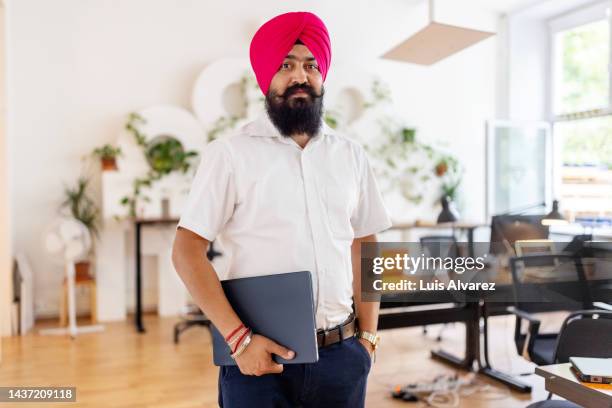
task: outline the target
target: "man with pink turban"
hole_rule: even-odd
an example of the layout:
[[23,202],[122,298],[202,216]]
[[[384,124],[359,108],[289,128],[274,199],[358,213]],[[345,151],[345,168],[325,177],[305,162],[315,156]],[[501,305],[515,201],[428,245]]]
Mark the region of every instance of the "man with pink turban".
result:
[[[227,341],[236,365],[219,367],[219,405],[223,407],[364,407],[367,378],[379,338],[376,333],[379,303],[361,300],[361,242],[376,242],[375,234],[390,227],[391,223],[364,149],[355,142],[334,132],[323,121],[324,82],[331,64],[331,45],[328,31],[321,19],[310,12],[291,12],[272,18],[255,33],[250,46],[251,65],[265,99],[266,113],[230,137],[216,140],[206,146],[178,226],[172,257],[175,268],[196,302]],[[246,327],[228,301],[220,284],[219,276],[230,279],[299,271],[311,271],[319,360],[314,363],[277,364],[272,358],[273,353],[289,361],[296,356],[293,351]],[[219,240],[228,265],[221,274],[203,255],[213,240]]]

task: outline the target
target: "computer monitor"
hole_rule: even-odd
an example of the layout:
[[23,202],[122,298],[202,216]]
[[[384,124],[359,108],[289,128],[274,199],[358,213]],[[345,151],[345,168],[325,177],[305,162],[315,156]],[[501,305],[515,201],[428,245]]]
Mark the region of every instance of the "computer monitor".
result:
[[492,217],[491,222],[490,254],[501,254],[511,252],[509,248],[514,248],[515,241],[520,240],[526,240],[547,239],[549,234],[549,227],[542,224],[543,215],[497,215]]

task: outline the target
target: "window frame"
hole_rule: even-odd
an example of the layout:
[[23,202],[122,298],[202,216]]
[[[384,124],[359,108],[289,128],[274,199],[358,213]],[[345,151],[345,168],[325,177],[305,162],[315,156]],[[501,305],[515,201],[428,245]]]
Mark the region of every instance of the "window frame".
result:
[[[548,28],[548,39],[549,49],[547,66],[548,76],[546,106],[552,133],[551,141],[552,145],[552,195],[556,198],[561,190],[563,181],[561,176],[563,167],[562,154],[562,146],[556,134],[556,124],[563,122],[572,122],[587,119],[612,116],[612,0],[602,0],[577,8],[547,20]],[[558,76],[557,66],[557,52],[555,38],[557,33],[597,21],[603,18],[608,20],[610,38],[608,72],[608,106],[589,110],[556,114],[556,105],[557,101],[556,88]]]
[[[549,66],[548,68],[550,81],[548,85],[548,108],[550,121],[554,124],[555,122],[575,120],[594,117],[612,115],[612,12],[612,0],[604,0],[568,12],[548,20],[549,48]],[[555,38],[557,33],[564,31],[597,21],[601,20],[602,16],[606,17],[610,26],[609,33],[610,39],[608,73],[608,102],[607,106],[590,110],[556,114],[556,108],[557,96],[555,90],[558,78],[557,65],[557,52]]]

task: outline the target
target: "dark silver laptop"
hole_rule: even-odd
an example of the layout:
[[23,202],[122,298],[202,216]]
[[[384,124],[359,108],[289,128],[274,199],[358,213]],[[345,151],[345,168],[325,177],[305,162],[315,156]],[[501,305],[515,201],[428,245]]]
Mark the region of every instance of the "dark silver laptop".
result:
[[[260,334],[271,339],[295,352],[295,357],[291,360],[286,360],[274,354],[272,359],[281,364],[313,363],[318,361],[318,349],[317,345],[311,272],[307,271],[295,272],[269,275],[225,280],[221,282],[224,292],[230,303],[244,324],[252,329],[255,334]],[[213,356],[214,364],[218,366],[229,365],[236,365],[235,361],[230,357],[230,350],[225,340],[215,327],[211,324],[211,330],[213,338]]]

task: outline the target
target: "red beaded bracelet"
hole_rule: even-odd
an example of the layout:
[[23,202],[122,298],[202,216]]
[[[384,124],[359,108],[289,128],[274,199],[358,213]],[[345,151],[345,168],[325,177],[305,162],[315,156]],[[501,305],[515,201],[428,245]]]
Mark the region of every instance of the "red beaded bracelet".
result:
[[238,340],[232,350],[232,354],[234,354],[242,342],[249,333],[251,333],[251,330],[246,330]]
[[232,337],[241,329],[244,327],[245,327],[244,324],[241,323],[240,326],[239,326],[235,329],[227,336],[225,338],[226,342],[229,342]]

